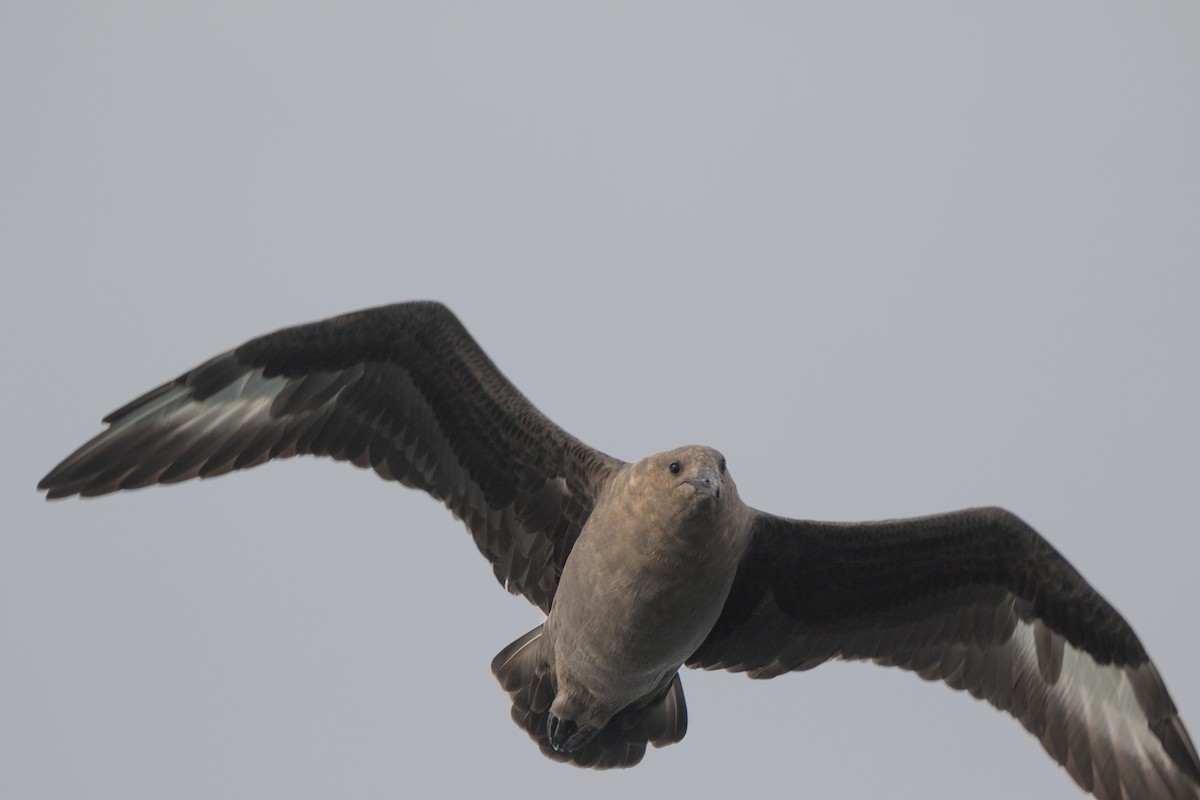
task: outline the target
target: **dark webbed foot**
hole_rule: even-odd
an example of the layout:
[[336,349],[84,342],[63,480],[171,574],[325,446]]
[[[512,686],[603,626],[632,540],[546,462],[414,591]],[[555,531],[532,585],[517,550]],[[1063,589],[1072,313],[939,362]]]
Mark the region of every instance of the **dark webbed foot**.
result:
[[547,723],[547,734],[550,745],[558,753],[569,753],[584,746],[594,738],[599,731],[578,727],[573,721],[563,720],[551,712],[548,716]]

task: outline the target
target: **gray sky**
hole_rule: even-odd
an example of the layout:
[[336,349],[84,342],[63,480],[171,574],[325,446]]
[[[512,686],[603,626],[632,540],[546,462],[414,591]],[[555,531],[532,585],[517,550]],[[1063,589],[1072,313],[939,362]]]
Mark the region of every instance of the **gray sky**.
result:
[[508,701],[487,670],[493,653],[540,621],[535,609],[498,588],[462,527],[432,500],[344,465],[299,459],[212,481],[48,506],[33,490],[42,473],[99,429],[99,416],[221,350],[274,328],[385,302],[436,297],[454,309],[513,382],[552,418],[590,444],[627,460],[692,441],[722,448],[747,503],[787,516],[863,520],[1001,503],[1043,532],[1134,624],[1195,735],[1200,735],[1196,490],[1200,483],[1200,224],[1199,11],[1195,3],[827,4],[559,4],[5,2],[0,8],[0,299],[5,415],[0,515],[0,796],[16,798],[383,798],[438,792],[470,796],[752,796],[798,790],[817,797],[1077,797],[1070,779],[1015,722],[966,696],[895,670],[839,663],[761,683],[722,673],[683,675],[692,720],[688,738],[622,773],[583,772],[546,761],[508,718]]

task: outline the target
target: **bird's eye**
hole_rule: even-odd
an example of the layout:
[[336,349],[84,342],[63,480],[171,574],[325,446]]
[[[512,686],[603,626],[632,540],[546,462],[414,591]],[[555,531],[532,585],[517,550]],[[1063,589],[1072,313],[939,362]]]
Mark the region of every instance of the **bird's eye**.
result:
[[719,464],[719,469],[720,473],[724,474],[726,470],[726,461],[723,457]]
[[681,470],[681,465],[679,461],[672,461],[669,465],[669,470],[672,475],[678,475]]

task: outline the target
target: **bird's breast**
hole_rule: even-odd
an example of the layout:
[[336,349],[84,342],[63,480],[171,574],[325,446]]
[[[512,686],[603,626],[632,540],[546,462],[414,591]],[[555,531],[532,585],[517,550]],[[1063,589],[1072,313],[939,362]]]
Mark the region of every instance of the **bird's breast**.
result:
[[627,520],[610,520],[594,515],[578,539],[563,571],[549,622],[559,668],[591,685],[592,691],[640,694],[652,690],[663,677],[672,673],[703,642],[722,608],[736,569],[736,560],[720,552],[698,553],[695,545],[669,531],[641,529]]

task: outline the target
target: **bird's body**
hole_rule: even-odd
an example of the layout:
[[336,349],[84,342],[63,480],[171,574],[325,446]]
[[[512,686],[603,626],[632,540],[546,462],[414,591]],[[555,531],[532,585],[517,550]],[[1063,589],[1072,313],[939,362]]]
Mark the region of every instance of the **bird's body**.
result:
[[731,670],[763,679],[840,659],[873,660],[964,690],[1017,718],[1082,787],[1103,800],[1200,800],[1200,760],[1154,664],[1131,627],[1044,538],[1007,510],[986,507],[921,518],[849,524],[786,519],[744,505],[720,452],[693,445],[628,463],[591,448],[550,422],[509,383],[452,314],[437,303],[410,303],[372,309],[268,334],[214,358],[108,415],[109,427],[58,465],[38,484],[51,498],[95,494],[216,475],[307,452],[350,462],[434,496],[463,521],[502,584],[544,610],[547,620],[496,655],[491,668],[512,700],[513,717],[551,758],[590,767],[631,767],[647,748],[681,741],[688,726],[679,666]]
[[[706,495],[687,482],[687,478],[703,469],[718,475],[722,456],[711,449],[694,446],[656,455],[621,469],[602,493],[566,564],[545,630],[558,685],[552,713],[585,728],[597,730],[626,705],[659,694],[686,660],[705,639],[719,615],[749,536],[749,526],[731,479],[724,479],[720,496]],[[671,475],[669,464],[680,464],[680,474]]]

